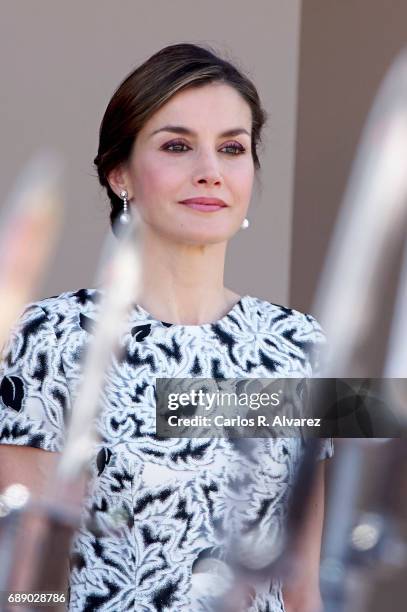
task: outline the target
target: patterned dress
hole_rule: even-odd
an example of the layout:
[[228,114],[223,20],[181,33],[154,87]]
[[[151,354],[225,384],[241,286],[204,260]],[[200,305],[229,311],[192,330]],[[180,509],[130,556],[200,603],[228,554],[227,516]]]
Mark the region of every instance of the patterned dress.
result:
[[[83,523],[72,544],[69,611],[198,612],[211,609],[213,592],[205,596],[196,588],[194,562],[206,555],[221,558],[220,545],[228,523],[227,489],[230,485],[230,468],[237,457],[232,443],[222,438],[161,438],[155,435],[155,382],[156,377],[243,378],[308,377],[316,374],[318,349],[326,342],[321,327],[312,316],[246,294],[223,318],[211,324],[179,325],[156,320],[140,306],[134,305],[121,341],[123,350],[106,375],[97,427],[99,437],[91,467],[93,477],[83,513]],[[5,444],[23,445],[61,452],[70,412],[81,377],[81,363],[99,313],[101,292],[95,289],[81,289],[30,304],[25,310],[4,351],[0,379],[0,441]],[[297,438],[265,439],[257,471],[245,489],[248,516],[264,534],[278,533],[282,528],[295,467],[301,453],[301,440]],[[270,581],[259,585],[250,608],[251,612],[284,612],[280,581]],[[323,439],[319,458],[324,459],[333,455],[332,439]]]

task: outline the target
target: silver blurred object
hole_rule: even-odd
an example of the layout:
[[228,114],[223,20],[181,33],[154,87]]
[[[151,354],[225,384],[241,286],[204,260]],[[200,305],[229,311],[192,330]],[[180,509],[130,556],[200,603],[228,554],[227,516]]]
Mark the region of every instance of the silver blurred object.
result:
[[[100,306],[100,314],[94,332],[94,338],[88,349],[84,363],[82,381],[73,406],[64,449],[54,475],[50,475],[44,495],[40,498],[30,496],[15,508],[8,508],[3,519],[3,538],[0,542],[0,558],[7,560],[7,569],[1,573],[0,591],[6,592],[12,590],[11,578],[21,571],[21,566],[15,566],[23,561],[30,577],[25,588],[34,591],[63,590],[70,544],[74,533],[79,526],[84,498],[83,482],[86,478],[88,466],[97,441],[95,427],[100,404],[99,400],[104,380],[104,376],[113,356],[118,353],[120,336],[128,317],[128,311],[138,296],[140,282],[139,233],[138,218],[132,214],[131,223],[125,228],[116,230],[119,240],[108,256],[103,252],[103,296]],[[43,524],[43,533],[36,534],[33,546],[27,545],[27,541],[17,537],[18,524],[23,522],[25,516],[40,516]]]
[[130,306],[137,298],[139,287],[141,270],[137,245],[137,228],[134,214],[131,223],[125,230],[110,261],[105,268],[105,290],[95,331],[94,338],[87,353],[83,368],[82,384],[74,404],[65,447],[57,471],[57,478],[72,479],[82,472],[92,452],[95,435],[95,420],[99,407],[99,397],[103,384],[104,375],[113,355],[117,350],[117,343],[126,323]]
[[63,199],[62,194],[62,179],[64,163],[60,155],[54,151],[44,150],[37,152],[25,165],[3,207],[1,217],[0,252],[0,349],[2,348],[12,326],[23,308],[32,298],[33,293],[37,290],[51,257],[61,225]]
[[[367,376],[368,355],[359,350],[368,336],[374,333],[374,326],[384,298],[379,292],[380,282],[388,272],[395,246],[404,244],[404,261],[401,272],[396,306],[393,316],[391,334],[384,362],[382,387],[388,399],[387,405],[395,410],[405,430],[407,423],[407,399],[406,388],[407,364],[407,168],[407,52],[403,51],[391,67],[380,88],[364,129],[350,181],[335,229],[317,294],[315,309],[329,340],[330,350],[321,376]],[[367,584],[359,580],[352,594],[355,603],[350,604],[347,583],[353,563],[368,567],[374,558],[376,569],[384,559],[380,552],[393,545],[397,537],[397,522],[387,491],[400,491],[401,465],[396,460],[405,464],[406,457],[399,453],[396,440],[391,441],[381,450],[387,469],[382,475],[381,508],[372,525],[357,513],[357,501],[362,479],[363,455],[361,442],[357,439],[343,441],[336,458],[326,520],[326,534],[321,564],[321,583],[326,612],[341,612],[352,609],[367,598]]]
[[[356,353],[362,341],[371,333],[375,314],[382,304],[383,296],[379,294],[380,280],[387,273],[395,243],[401,244],[405,239],[407,218],[407,50],[394,62],[383,81],[368,117],[344,199],[330,244],[315,300],[314,309],[329,339],[330,350],[325,361],[323,376],[345,377],[348,369],[354,377],[355,371],[365,376],[364,363],[357,362]],[[392,353],[400,342],[406,352],[407,317],[405,307],[403,315],[401,301],[406,299],[407,267],[406,263],[400,282],[400,304],[392,332]],[[396,367],[394,362],[403,356],[398,348],[397,354],[389,355],[385,375],[395,377]],[[404,368],[397,362],[397,375],[407,376],[407,361],[403,360]],[[368,360],[368,355],[364,354],[364,360]]]

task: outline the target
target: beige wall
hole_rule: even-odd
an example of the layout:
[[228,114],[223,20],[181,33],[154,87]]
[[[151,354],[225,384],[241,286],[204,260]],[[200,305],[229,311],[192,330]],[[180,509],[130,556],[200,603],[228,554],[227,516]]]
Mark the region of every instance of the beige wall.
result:
[[304,0],[302,7],[298,98],[298,112],[292,250],[291,289],[291,303],[300,309],[306,310],[310,307],[330,235],[347,181],[363,125],[379,84],[395,55],[407,42],[407,2],[403,0]]
[[115,88],[128,72],[162,46],[177,42],[209,42],[238,61],[258,86],[263,103],[272,118],[265,134],[266,148],[262,157],[263,190],[261,195],[255,190],[249,213],[251,228],[240,232],[231,242],[227,261],[226,284],[237,292],[257,295],[278,303],[286,303],[288,299],[292,210],[292,186],[295,130],[297,66],[300,0],[258,0],[255,4],[240,0],[208,0],[204,3],[181,0],[122,0],[115,2],[96,0],[61,2],[50,0],[6,0],[2,5],[0,32],[1,107],[2,161],[0,169],[0,195],[2,203],[22,166],[39,147],[52,144],[63,153],[67,162],[65,198],[67,209],[63,235],[54,264],[44,285],[38,288],[36,297],[56,294],[60,291],[92,285],[99,252],[107,226],[108,206],[99,189],[92,164],[96,152],[98,127],[106,105]]

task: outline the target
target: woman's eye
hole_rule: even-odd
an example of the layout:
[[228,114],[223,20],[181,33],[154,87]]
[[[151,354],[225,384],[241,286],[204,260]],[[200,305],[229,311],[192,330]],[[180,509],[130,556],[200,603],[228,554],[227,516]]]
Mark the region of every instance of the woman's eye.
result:
[[[178,153],[186,152],[185,151],[191,149],[185,143],[181,142],[173,142],[167,144],[163,146],[163,150]],[[227,150],[227,154],[232,155],[238,155],[243,153],[247,150],[243,146],[233,143],[232,143],[222,147],[221,151]]]
[[245,148],[240,145],[234,144],[229,144],[222,148],[225,149],[231,149],[232,151],[231,155],[238,155],[245,152]]
[[166,150],[176,152],[184,152],[180,149],[182,149],[182,147],[186,147],[186,149],[190,148],[188,147],[183,143],[179,142],[181,143],[173,142],[175,143],[171,143],[164,146],[164,150]]

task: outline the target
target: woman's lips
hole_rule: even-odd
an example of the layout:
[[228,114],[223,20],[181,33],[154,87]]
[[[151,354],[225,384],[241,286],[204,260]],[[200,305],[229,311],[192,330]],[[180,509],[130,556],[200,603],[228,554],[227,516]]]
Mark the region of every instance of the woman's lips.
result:
[[219,210],[226,207],[226,203],[222,200],[215,198],[192,198],[180,202],[180,204],[184,205],[199,211],[206,212],[211,212]]
[[223,208],[225,207],[220,205],[215,205],[201,204],[193,202],[189,203],[179,202],[183,205],[193,209],[205,212],[210,212],[219,210]]

